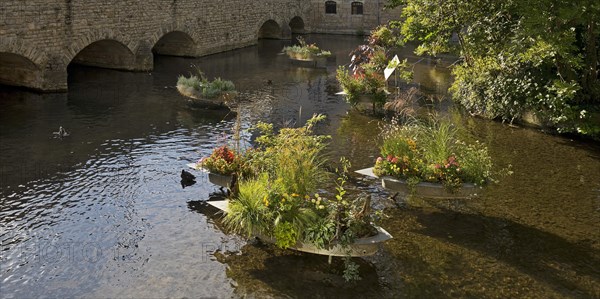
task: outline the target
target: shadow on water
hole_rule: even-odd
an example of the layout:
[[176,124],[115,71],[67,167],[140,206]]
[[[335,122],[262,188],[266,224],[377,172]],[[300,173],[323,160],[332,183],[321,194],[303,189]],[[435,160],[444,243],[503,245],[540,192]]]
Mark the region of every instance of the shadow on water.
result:
[[[492,292],[499,296],[508,295],[514,292],[510,287],[534,290],[542,285],[543,289],[536,293],[541,297],[574,297],[597,298],[600,294],[600,268],[600,252],[594,249],[590,240],[574,243],[553,234],[506,219],[450,210],[442,207],[422,209],[414,208],[402,211],[394,211],[394,220],[387,222],[388,227],[402,228],[388,246],[399,259],[398,263],[402,265],[402,279],[406,284],[401,293],[409,297],[432,296],[440,297],[465,296],[487,296]],[[554,291],[546,294],[545,288],[549,288]],[[422,252],[423,246],[427,246],[427,252]]]
[[[330,298],[337,297],[341,298],[380,297],[384,294],[379,282],[376,267],[366,260],[359,258],[353,258],[354,262],[358,264],[361,278],[358,282],[346,283],[343,277],[344,262],[342,258],[333,258],[332,264],[328,264],[327,256],[308,254],[291,250],[282,250],[271,244],[266,244],[257,239],[252,239],[240,248],[228,248],[234,251],[218,249],[213,254],[219,262],[228,265],[227,275],[237,283],[236,293],[240,295],[249,294],[260,297],[323,298]],[[222,231],[227,232],[221,221],[223,215],[220,210],[202,201],[190,201],[186,204],[190,210],[205,215],[209,224]],[[207,201],[223,199],[223,194],[217,193],[212,193]]]
[[[201,67],[209,78],[220,77],[233,81],[246,101],[239,112],[244,130],[259,119],[281,125],[287,122],[303,123],[313,113],[325,113],[329,119],[318,131],[332,135],[332,162],[342,155],[350,158],[355,168],[371,166],[379,151],[379,120],[347,111],[350,106],[334,93],[339,91],[332,64],[324,71],[293,67],[280,51],[289,41],[261,41],[260,45],[195,59],[155,56],[155,70],[150,73],[132,73],[77,67],[69,69],[69,94],[39,94],[0,87],[0,238],[3,246],[0,277],[4,298],[55,297],[345,297],[430,298],[449,297],[492,298],[537,297],[541,298],[600,297],[599,261],[600,151],[597,145],[544,134],[536,130],[515,128],[454,113],[443,104],[434,107],[464,126],[466,140],[478,139],[487,145],[499,168],[512,163],[514,174],[501,180],[501,185],[490,185],[480,198],[461,202],[460,207],[430,203],[418,209],[414,203],[386,211],[391,217],[382,224],[393,236],[375,256],[354,260],[360,265],[361,281],[351,284],[342,283],[342,260],[334,258],[334,265],[327,265],[327,257],[300,253],[252,243],[224,231],[214,208],[202,201],[216,188],[208,183],[206,175],[196,174],[196,184],[181,190],[179,176],[185,164],[205,156],[231,132],[233,116],[212,111],[190,110],[175,88],[177,76],[192,71],[191,63]],[[421,61],[415,68],[415,83],[428,92],[440,93],[450,81],[444,61]],[[308,35],[307,40],[333,52],[339,65],[349,63],[348,52],[363,39],[348,36]],[[356,180],[357,188],[372,195],[374,204],[388,194],[374,181]],[[76,256],[41,256],[33,250],[41,245],[61,245]],[[102,256],[88,264],[82,255],[90,243],[102,250]],[[52,138],[60,125],[72,134],[66,139]],[[420,58],[407,56],[412,63]]]
[[267,245],[258,242],[241,247],[241,253],[237,254],[218,255],[218,259],[228,265],[228,276],[237,282],[237,291],[240,295],[247,294],[252,294],[258,297],[320,298],[350,298],[383,297],[384,293],[380,285],[375,267],[364,259],[353,259],[359,266],[361,281],[346,283],[343,277],[344,261],[340,258],[334,258],[332,264],[328,264],[327,257],[296,252],[289,250],[282,250],[272,245]]

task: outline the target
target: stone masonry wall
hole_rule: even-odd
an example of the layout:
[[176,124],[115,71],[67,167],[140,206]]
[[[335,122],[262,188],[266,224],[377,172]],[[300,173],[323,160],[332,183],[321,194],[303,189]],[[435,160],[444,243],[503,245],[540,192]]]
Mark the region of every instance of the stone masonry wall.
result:
[[[335,0],[336,4],[336,14],[326,13],[326,0],[311,0],[311,8],[308,14],[308,21],[311,25],[312,32],[319,33],[342,34],[366,34],[371,30],[379,25],[388,23],[391,19],[397,19],[400,17],[401,9],[385,9],[386,0]],[[352,14],[352,2],[358,2],[363,4],[363,14]]]
[[[153,66],[152,48],[162,37],[171,32],[178,31],[187,34],[193,43],[186,56],[200,56],[255,44],[261,24],[273,19],[282,29],[282,36],[289,35],[289,21],[297,15],[304,20],[308,6],[302,0],[262,0],[258,1],[238,0],[215,1],[209,0],[1,0],[0,11],[0,83],[25,86],[42,90],[67,90],[67,67],[77,55],[76,62],[99,66],[141,71],[151,70]],[[17,54],[32,62],[35,67],[32,72],[30,65],[20,72],[21,76],[30,76],[15,84],[19,80],[9,73],[15,64],[15,58],[6,53]],[[161,47],[163,54],[179,55],[178,53],[163,53],[174,47]],[[109,42],[96,43],[78,56],[82,50],[93,43],[102,40]]]
[[[364,0],[364,15],[350,15],[350,0],[338,0],[338,13],[334,15],[325,14],[325,1],[305,0],[227,0],[221,1],[205,0],[0,0],[0,84],[18,85],[46,91],[67,90],[67,66],[72,62],[95,66],[136,71],[147,71],[153,68],[153,53],[180,56],[201,56],[256,44],[259,37],[290,38],[292,30],[288,24],[295,17],[300,17],[305,29],[297,32],[338,33],[354,34],[368,31],[381,23],[387,22],[386,14],[381,12],[384,0],[370,1]],[[280,28],[280,32],[273,31],[273,23],[268,20],[275,21]],[[264,23],[271,26],[260,30]]]

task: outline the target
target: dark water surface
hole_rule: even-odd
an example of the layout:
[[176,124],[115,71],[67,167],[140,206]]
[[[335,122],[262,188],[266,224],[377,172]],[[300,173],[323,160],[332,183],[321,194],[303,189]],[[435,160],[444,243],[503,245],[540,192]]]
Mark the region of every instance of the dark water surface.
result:
[[[196,185],[182,189],[178,177],[185,164],[196,160],[230,137],[234,117],[224,112],[189,110],[174,87],[178,75],[190,72],[192,63],[202,68],[209,77],[217,76],[234,81],[245,102],[239,110],[244,129],[259,119],[280,124],[303,121],[316,111],[329,117],[319,130],[333,136],[332,159],[345,154],[357,169],[370,166],[378,151],[379,120],[353,112],[335,92],[339,91],[334,76],[334,63],[326,71],[293,67],[278,51],[289,42],[264,40],[260,45],[197,59],[157,57],[153,73],[131,73],[74,66],[70,70],[69,93],[41,95],[7,88],[0,89],[0,292],[1,298],[57,297],[226,297],[388,297],[461,297],[600,298],[600,146],[549,135],[531,129],[519,128],[463,116],[449,105],[439,105],[439,109],[465,131],[467,138],[475,138],[487,144],[499,168],[511,164],[515,174],[490,187],[478,198],[458,201],[400,198],[393,202],[376,181],[355,177],[350,188],[370,194],[376,207],[383,208],[389,217],[382,224],[394,237],[375,256],[359,260],[362,281],[346,284],[341,277],[342,262],[336,259],[328,266],[327,257],[284,251],[223,233],[214,210],[203,203],[218,190],[200,173]],[[448,70],[426,59],[415,66],[415,82],[427,91],[442,92],[450,81]],[[354,37],[313,35],[306,38],[335,53],[338,64],[348,63],[347,53],[362,40]],[[61,125],[72,134],[64,139],[52,138]]]

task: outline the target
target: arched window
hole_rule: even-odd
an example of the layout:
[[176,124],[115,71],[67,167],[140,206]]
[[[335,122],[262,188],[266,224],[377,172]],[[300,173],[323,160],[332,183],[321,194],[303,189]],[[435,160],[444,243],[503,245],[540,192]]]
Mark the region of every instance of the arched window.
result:
[[336,14],[337,12],[337,5],[335,1],[326,1],[325,4],[325,13],[328,14]]
[[362,15],[363,13],[363,3],[361,2],[352,2],[351,5],[351,14],[354,15]]

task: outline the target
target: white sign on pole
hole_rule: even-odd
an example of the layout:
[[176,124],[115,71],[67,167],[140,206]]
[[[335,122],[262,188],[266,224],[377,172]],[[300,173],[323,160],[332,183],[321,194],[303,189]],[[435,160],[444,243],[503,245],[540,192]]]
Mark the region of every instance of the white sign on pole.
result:
[[388,65],[384,71],[384,75],[386,80],[388,79],[397,67],[399,65],[400,61],[397,55],[395,55],[392,60],[388,63]]

